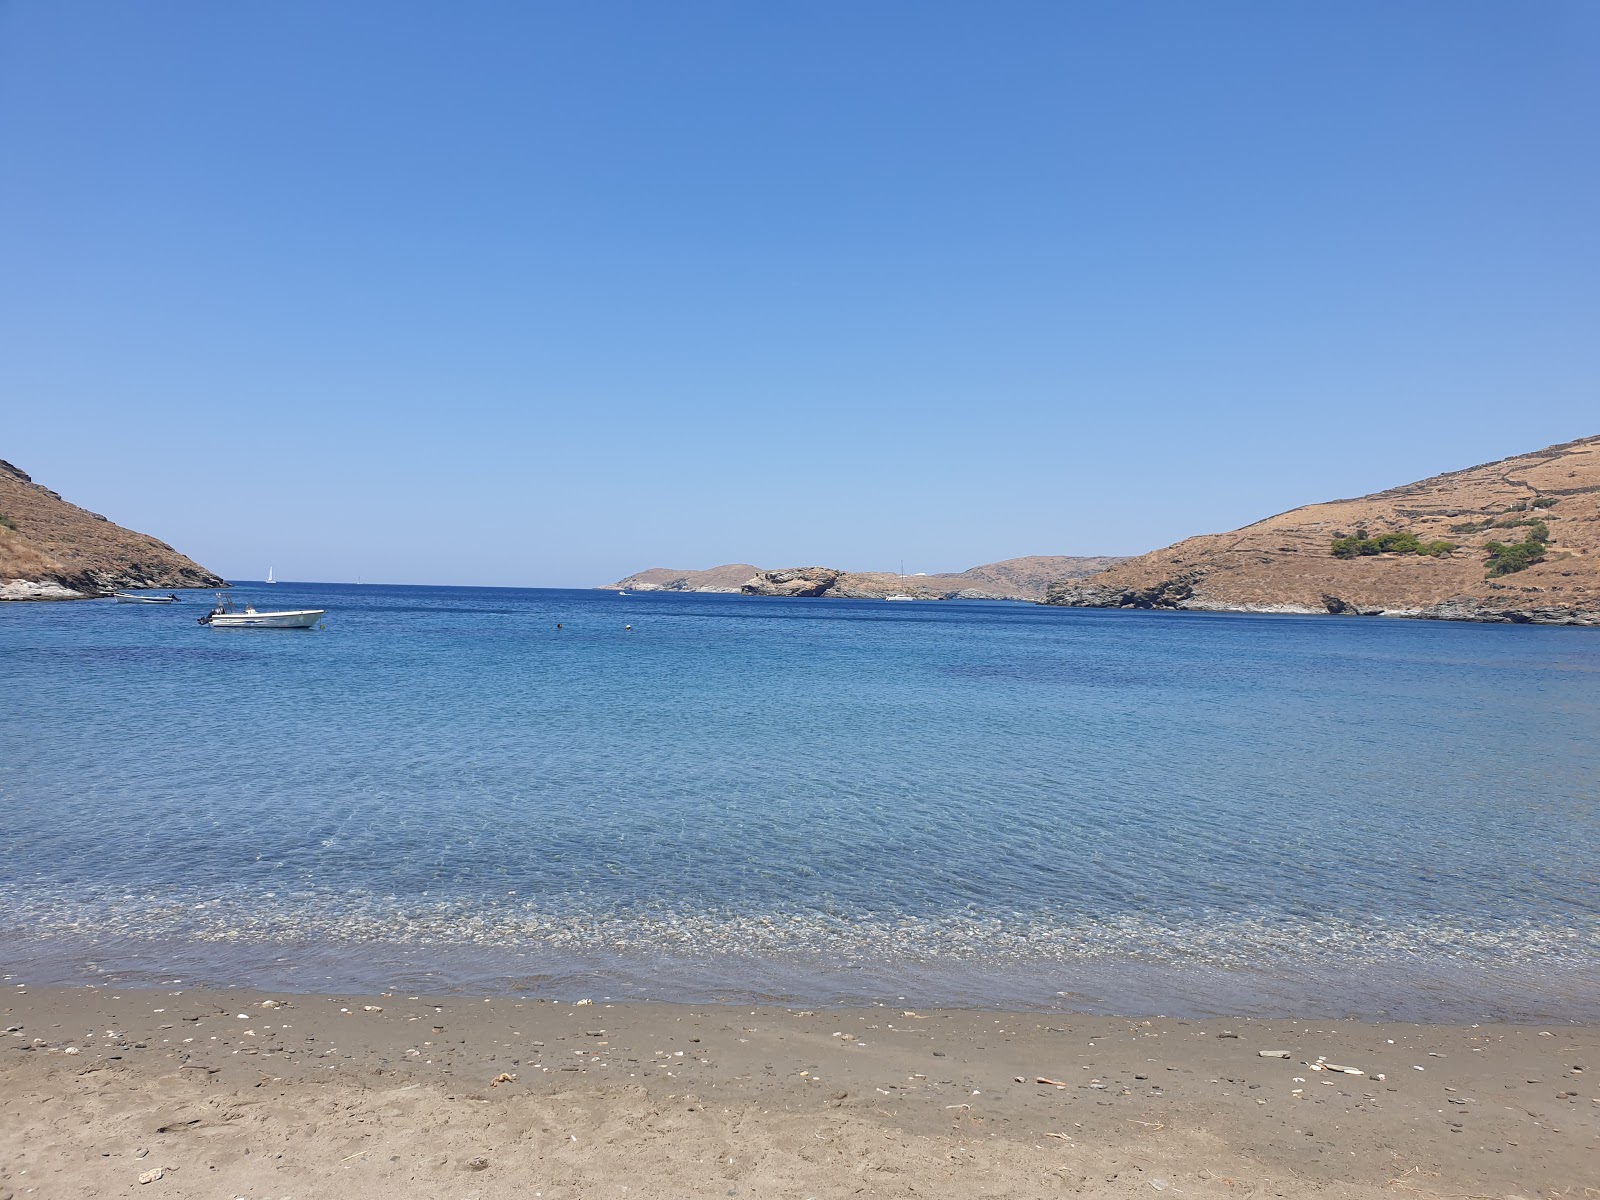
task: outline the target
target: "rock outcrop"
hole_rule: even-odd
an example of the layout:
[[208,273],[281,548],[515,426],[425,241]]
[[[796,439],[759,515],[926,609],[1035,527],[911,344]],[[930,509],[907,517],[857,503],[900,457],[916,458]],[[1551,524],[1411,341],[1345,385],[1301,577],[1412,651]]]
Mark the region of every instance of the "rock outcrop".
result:
[[[1072,606],[1401,616],[1438,619],[1600,625],[1600,437],[1590,437],[1353,499],[1332,501],[1291,510],[1229,533],[1203,535],[1121,562],[1086,579],[1061,582],[1049,588],[1045,603]],[[1490,569],[1504,558],[1490,550],[1491,543],[1512,544],[1528,563],[1496,575]],[[1346,539],[1342,556],[1334,553],[1334,539]]]
[[118,589],[215,587],[226,582],[155,538],[123,528],[96,514],[70,504],[11,464],[0,460],[0,600],[70,599],[103,594]]
[[832,593],[846,573],[824,567],[805,567],[760,572],[740,589],[744,594],[785,597],[821,597]]
[[734,564],[701,571],[681,571],[657,567],[606,586],[633,591],[741,592],[750,595],[881,599],[890,594],[905,594],[920,599],[971,599],[1042,600],[1051,582],[1085,576],[1123,560],[1109,556],[1028,556],[979,566],[960,573],[900,576],[890,572],[848,572],[833,568],[815,567],[766,570],[745,564]]

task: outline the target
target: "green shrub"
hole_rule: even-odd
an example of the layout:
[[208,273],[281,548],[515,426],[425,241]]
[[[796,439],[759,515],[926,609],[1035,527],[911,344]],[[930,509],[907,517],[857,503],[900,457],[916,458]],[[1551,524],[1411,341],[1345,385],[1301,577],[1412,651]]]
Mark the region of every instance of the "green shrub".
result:
[[1504,517],[1492,523],[1492,527],[1503,528],[1525,528],[1543,530],[1544,532],[1540,540],[1548,540],[1548,527],[1544,521],[1538,518],[1520,518]]
[[1487,578],[1494,578],[1517,572],[1543,560],[1546,548],[1544,544],[1530,539],[1521,543],[1507,544],[1492,542],[1485,547],[1489,556],[1485,562],[1488,567]]
[[1366,554],[1373,554],[1377,552],[1372,546],[1371,542],[1359,536],[1334,537],[1332,544],[1332,553],[1335,557],[1344,558],[1353,558]]
[[0,512],[0,526],[16,531],[17,526],[13,518]]
[[1511,544],[1492,542],[1484,546],[1487,553],[1488,579],[1520,571],[1542,560],[1545,556],[1549,533],[1548,525],[1539,519],[1512,522],[1508,524],[1528,527],[1523,542]]
[[1358,530],[1356,536],[1343,536],[1333,538],[1331,552],[1335,557],[1346,558],[1377,555],[1382,553],[1417,554],[1436,557],[1457,549],[1456,544],[1441,539],[1423,543],[1414,532],[1406,531],[1384,533],[1374,537],[1366,537],[1366,530]]
[[1541,496],[1532,500],[1532,507],[1536,509],[1545,509],[1555,507],[1559,502],[1558,498]]

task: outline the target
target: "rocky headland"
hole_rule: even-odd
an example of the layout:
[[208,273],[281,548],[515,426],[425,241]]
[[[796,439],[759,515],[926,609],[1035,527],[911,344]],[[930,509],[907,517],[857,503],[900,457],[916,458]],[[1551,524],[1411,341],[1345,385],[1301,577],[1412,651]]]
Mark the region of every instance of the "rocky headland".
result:
[[880,599],[895,593],[930,600],[959,599],[1043,600],[1051,583],[1084,577],[1123,560],[1112,556],[1026,556],[978,566],[959,573],[900,576],[893,572],[851,572],[829,567],[803,567],[766,570],[747,564],[731,564],[695,572],[656,567],[606,586],[633,591],[685,591],[787,597],[820,597]]
[[1081,607],[1341,614],[1600,626],[1600,437],[1589,437],[1355,498],[1300,507],[1228,533],[1201,535],[1119,563],[1087,578],[1058,582],[1049,588],[1045,603]]
[[217,587],[226,582],[156,538],[123,528],[104,517],[71,504],[11,464],[0,459],[0,600],[77,599],[124,589]]

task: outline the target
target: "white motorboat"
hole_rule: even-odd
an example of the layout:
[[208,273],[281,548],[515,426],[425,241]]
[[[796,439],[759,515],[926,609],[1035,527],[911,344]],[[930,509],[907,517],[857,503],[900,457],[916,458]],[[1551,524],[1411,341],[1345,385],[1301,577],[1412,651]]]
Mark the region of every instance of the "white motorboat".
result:
[[178,602],[179,598],[172,594],[165,596],[145,596],[122,592],[114,592],[114,599],[119,603],[160,604],[169,604]]
[[300,610],[260,612],[248,604],[242,609],[235,608],[231,600],[219,594],[217,608],[199,619],[199,623],[217,628],[254,628],[309,629],[314,627],[325,614],[325,610]]
[[258,613],[253,606],[247,606],[242,612],[211,614],[202,619],[204,623],[219,628],[259,628],[310,629],[325,615],[325,610],[299,610]]
[[917,598],[910,595],[900,594],[893,594],[883,597],[887,601],[898,601],[902,602],[915,600]]

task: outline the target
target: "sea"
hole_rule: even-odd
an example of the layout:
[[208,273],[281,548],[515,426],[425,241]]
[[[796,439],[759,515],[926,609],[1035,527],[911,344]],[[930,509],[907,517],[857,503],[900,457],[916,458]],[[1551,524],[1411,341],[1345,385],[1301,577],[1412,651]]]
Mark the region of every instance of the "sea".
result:
[[217,630],[199,624],[209,593],[160,607],[98,601],[0,605],[0,973],[8,982],[229,985],[304,991],[405,992],[805,1005],[886,1004],[1180,1015],[1271,1015],[1437,1021],[1600,1020],[1600,630],[1359,618],[1080,610],[1001,602],[896,603],[664,593],[283,583],[234,588],[259,608],[326,608],[312,631]]

